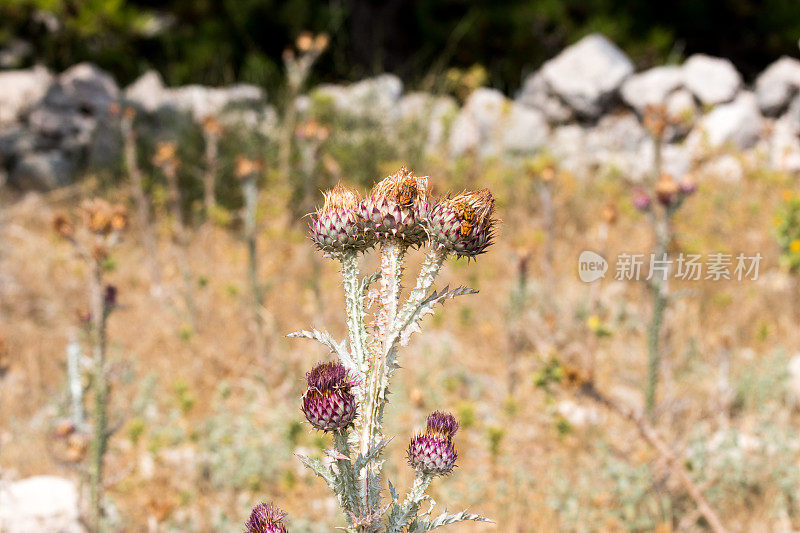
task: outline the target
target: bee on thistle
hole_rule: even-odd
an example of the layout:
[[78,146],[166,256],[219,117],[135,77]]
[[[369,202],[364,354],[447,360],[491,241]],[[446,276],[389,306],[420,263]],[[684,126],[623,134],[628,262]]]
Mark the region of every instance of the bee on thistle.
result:
[[488,188],[477,191],[470,191],[462,193],[453,198],[446,198],[434,206],[428,219],[428,229],[433,244],[446,251],[451,251],[460,257],[473,257],[484,252],[491,243],[493,238],[495,221],[492,217],[494,206],[494,199]]
[[368,235],[377,240],[396,238],[411,246],[418,246],[424,243],[428,236],[422,223],[427,214],[429,190],[428,177],[417,177],[405,167],[401,167],[396,173],[385,178],[375,185],[370,195],[361,203],[360,212]]

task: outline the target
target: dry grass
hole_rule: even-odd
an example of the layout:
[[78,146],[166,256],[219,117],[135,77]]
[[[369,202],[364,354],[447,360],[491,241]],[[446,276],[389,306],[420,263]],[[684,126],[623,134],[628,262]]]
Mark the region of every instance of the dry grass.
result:
[[[601,177],[563,178],[556,186],[555,285],[540,283],[543,240],[536,196],[523,173],[497,165],[475,166],[465,179],[446,164],[415,170],[433,176],[438,193],[476,183],[494,190],[503,224],[495,246],[475,263],[447,261],[438,284],[468,284],[481,292],[440,308],[406,349],[392,397],[388,433],[396,435],[385,470],[398,487],[407,487],[412,477],[403,457],[406,439],[433,408],[453,409],[465,429],[456,437],[460,466],[451,477],[434,483],[433,495],[454,510],[465,507],[494,518],[496,531],[621,530],[700,530],[691,522],[679,524],[694,508],[648,447],[635,437],[635,430],[598,409],[599,424],[569,426],[557,410],[560,400],[571,399],[593,410],[586,400],[536,388],[535,375],[554,354],[580,367],[594,356],[598,386],[635,406],[641,405],[645,372],[644,330],[649,311],[644,284],[612,281],[613,271],[594,291],[576,277],[577,256],[583,249],[647,253],[651,247],[648,229],[617,181]],[[322,483],[301,470],[292,450],[328,445],[305,426],[297,433],[302,374],[327,354],[315,345],[283,336],[312,324],[343,338],[343,297],[335,265],[313,252],[300,227],[278,227],[266,219],[260,239],[261,279],[269,282],[264,313],[268,342],[267,360],[255,359],[247,289],[245,246],[234,233],[208,225],[193,230],[188,257],[196,278],[197,331],[182,323],[180,275],[161,241],[167,298],[149,296],[146,262],[136,227],[115,254],[116,269],[106,278],[119,287],[121,309],[111,316],[112,420],[120,425],[108,455],[109,496],[119,510],[121,530],[140,531],[157,522],[181,529],[227,530],[244,521],[249,506],[270,498],[291,514],[296,530],[323,531],[340,520]],[[790,177],[753,172],[743,183],[720,183],[708,177],[680,214],[676,251],[763,253],[759,281],[694,282],[672,287],[690,292],[674,302],[667,315],[666,377],[660,390],[659,429],[680,451],[698,432],[708,438],[720,429],[737,428],[757,435],[763,420],[787,425],[798,422],[792,402],[776,388],[768,388],[764,401],[745,385],[730,403],[719,363],[729,357],[731,389],[761,374],[781,374],[786,357],[799,347],[791,279],[777,268],[777,251],[771,232],[772,214]],[[9,198],[0,216],[0,332],[9,368],[0,381],[0,463],[6,479],[46,473],[78,478],[74,466],[64,461],[52,433],[65,408],[65,350],[69,337],[77,332],[76,311],[86,306],[83,271],[49,229],[54,209],[74,206],[90,191],[77,190],[72,198]],[[254,431],[217,441],[236,449],[269,442],[270,477],[232,486],[213,481],[227,476],[209,471],[209,421],[218,413],[231,424],[242,423]],[[764,531],[787,525],[800,527],[798,502],[789,502],[789,514],[771,511],[779,487],[766,471],[763,485],[710,497],[732,531]],[[656,502],[662,496],[670,505],[659,509],[646,502],[627,510],[612,463],[647,472],[642,490]],[[532,250],[530,297],[520,316],[508,317],[520,248]],[[605,245],[596,240],[603,207],[609,200],[617,203],[621,214]],[[598,339],[586,324],[591,297],[600,303],[595,314],[612,335]],[[518,365],[520,381],[512,397],[508,393],[508,362]],[[797,466],[796,450],[778,459],[776,467]],[[554,504],[557,493],[574,497],[574,507]],[[484,531],[487,525],[464,524],[452,531]],[[554,311],[542,306],[547,294],[553,297]],[[523,342],[512,342],[512,331],[522,332]]]

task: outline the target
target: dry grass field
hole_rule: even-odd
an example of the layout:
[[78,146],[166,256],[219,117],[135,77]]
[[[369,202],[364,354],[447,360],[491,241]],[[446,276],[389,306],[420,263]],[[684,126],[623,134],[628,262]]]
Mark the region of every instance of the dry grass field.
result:
[[[456,472],[432,485],[432,495],[455,511],[466,507],[492,518],[496,524],[467,523],[450,527],[452,531],[703,531],[707,525],[671,468],[638,434],[636,427],[571,388],[550,382],[555,360],[592,376],[597,388],[635,410],[643,410],[646,375],[646,329],[652,302],[644,282],[614,280],[613,265],[603,280],[588,285],[577,277],[579,252],[590,249],[612,259],[622,252],[649,253],[654,243],[650,225],[631,203],[631,191],[618,176],[559,174],[554,181],[553,265],[546,264],[549,237],[533,179],[520,164],[467,160],[458,162],[428,161],[414,171],[431,177],[436,193],[488,186],[495,194],[500,225],[495,244],[475,262],[448,259],[436,287],[466,285],[480,291],[440,306],[406,348],[387,414],[387,434],[397,436],[389,445],[385,473],[402,490],[413,480],[405,459],[406,440],[434,409],[451,410],[463,426],[455,441],[460,455]],[[267,334],[266,354],[256,353],[248,287],[246,247],[237,229],[199,220],[190,227],[188,254],[197,314],[192,328],[183,311],[181,274],[173,257],[166,213],[158,211],[159,259],[164,271],[164,295],[152,296],[144,246],[135,223],[113,254],[105,280],[118,287],[119,308],[109,318],[110,424],[114,430],[106,462],[110,522],[117,531],[238,531],[255,503],[271,499],[288,512],[290,531],[328,531],[344,522],[326,486],[302,467],[294,452],[320,456],[330,438],[309,428],[299,408],[304,372],[329,356],[321,346],[284,335],[311,326],[327,329],[339,339],[346,336],[338,263],[323,258],[305,237],[305,222],[287,213],[284,188],[270,180],[263,187],[259,212],[259,276],[266,288],[262,314]],[[758,280],[672,281],[663,339],[664,356],[654,425],[731,532],[788,531],[800,529],[800,448],[797,437],[800,377],[789,365],[800,346],[797,279],[781,266],[774,231],[776,210],[795,178],[762,170],[748,162],[744,179],[735,183],[697,174],[699,188],[676,216],[671,252],[762,254]],[[83,198],[98,195],[130,205],[129,191],[89,181],[48,195],[5,193],[0,213],[0,466],[4,480],[48,473],[79,480],[80,450],[56,436],[57,427],[69,414],[65,353],[71,338],[81,339],[79,315],[87,309],[85,267],[52,231],[50,219],[58,210],[75,210]],[[610,225],[602,212],[612,203],[617,218]],[[367,254],[361,264],[375,267],[375,256]],[[412,251],[411,275],[422,255]],[[387,175],[399,162],[384,164]]]

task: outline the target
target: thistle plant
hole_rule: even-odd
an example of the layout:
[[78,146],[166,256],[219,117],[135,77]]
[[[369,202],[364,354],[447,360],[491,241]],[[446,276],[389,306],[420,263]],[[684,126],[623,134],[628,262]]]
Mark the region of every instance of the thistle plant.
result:
[[[697,186],[692,176],[687,174],[679,183],[669,174],[661,172],[661,147],[666,127],[669,123],[664,106],[648,106],[643,119],[643,123],[653,139],[655,148],[653,177],[647,187],[637,187],[633,189],[632,201],[635,208],[645,214],[654,234],[653,257],[658,261],[666,261],[669,245],[674,237],[673,220],[675,215],[686,199],[696,191]],[[645,400],[648,417],[652,420],[655,415],[656,395],[662,356],[661,337],[665,313],[669,300],[668,270],[669,264],[665,262],[666,270],[661,276],[655,275],[648,281],[652,297],[652,316],[647,328],[648,373],[645,390]]]
[[283,53],[283,58],[286,74],[286,98],[284,114],[282,120],[278,153],[279,173],[287,180],[290,174],[292,157],[292,138],[295,132],[297,117],[296,101],[302,90],[313,66],[329,45],[329,36],[323,33],[315,36],[308,32],[302,32],[295,41],[296,51],[288,47]]
[[178,157],[176,143],[169,141],[162,141],[157,144],[156,151],[152,159],[153,165],[160,169],[165,177],[167,182],[169,205],[172,217],[172,231],[174,244],[173,251],[183,279],[184,291],[184,299],[188,321],[194,327],[196,313],[192,285],[192,275],[187,253],[188,241],[188,235],[183,221],[182,204],[178,173],[181,161]]
[[117,287],[104,284],[104,276],[110,251],[119,241],[121,234],[129,224],[127,210],[121,205],[112,205],[100,198],[84,201],[81,207],[82,222],[79,226],[66,214],[57,214],[53,221],[54,230],[62,238],[70,242],[78,255],[87,266],[89,271],[88,280],[89,312],[81,317],[91,346],[91,379],[94,405],[91,411],[91,439],[89,473],[90,507],[89,521],[93,531],[101,531],[103,527],[103,506],[102,502],[104,459],[111,433],[108,422],[108,404],[109,386],[107,378],[106,357],[107,336],[106,331],[107,320],[117,304]]
[[[434,478],[452,472],[457,458],[454,436],[459,426],[451,414],[436,412],[430,415],[424,432],[412,436],[406,455],[415,475],[413,486],[403,499],[388,480],[389,500],[383,501],[382,455],[391,439],[384,435],[383,418],[388,401],[392,376],[399,367],[399,350],[419,328],[418,323],[441,301],[477,291],[462,287],[432,291],[433,284],[447,256],[471,258],[485,252],[492,241],[495,223],[493,216],[494,201],[488,189],[432,199],[428,180],[403,168],[378,183],[364,200],[355,189],[339,185],[325,193],[324,205],[313,213],[309,228],[310,238],[324,255],[340,263],[345,293],[349,343],[336,341],[327,331],[299,331],[288,336],[317,340],[331,350],[338,360],[318,364],[307,375],[308,388],[302,398],[302,411],[313,428],[333,435],[334,449],[326,452],[332,462],[330,466],[316,459],[300,456],[301,461],[325,481],[337,497],[349,531],[362,533],[375,532],[425,531],[464,520],[489,521],[481,516],[465,512],[430,516],[435,503],[425,492]],[[423,246],[427,252],[413,288],[403,302],[401,287],[407,250]],[[359,255],[374,249],[380,256],[379,271],[362,277],[359,267]],[[431,504],[428,510],[420,514],[420,505],[427,500]]]
[[258,274],[257,235],[257,212],[259,199],[258,178],[263,169],[263,162],[259,159],[249,159],[243,156],[237,156],[235,163],[235,173],[240,182],[244,203],[243,217],[244,223],[244,238],[247,244],[248,252],[248,275],[251,286],[256,355],[260,358],[264,356],[266,348],[266,342],[262,317],[263,293]]
[[204,206],[207,218],[212,216],[215,212],[217,206],[215,190],[216,190],[216,179],[219,167],[219,145],[221,136],[223,133],[223,128],[219,121],[213,116],[208,116],[203,120],[202,127],[204,142],[204,154],[205,166],[203,174],[204,202]]
[[143,242],[147,253],[151,275],[151,293],[155,295],[161,295],[162,276],[158,256],[158,247],[156,235],[150,216],[150,205],[145,188],[143,175],[137,159],[137,138],[134,126],[136,112],[134,108],[129,106],[122,109],[114,103],[116,112],[121,112],[120,123],[122,137],[124,166],[131,182],[131,191],[135,202],[137,222],[142,233]]

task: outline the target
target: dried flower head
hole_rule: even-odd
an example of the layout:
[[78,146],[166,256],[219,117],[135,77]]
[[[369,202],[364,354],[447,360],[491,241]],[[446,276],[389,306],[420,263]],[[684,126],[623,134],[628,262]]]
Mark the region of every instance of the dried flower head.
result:
[[375,185],[370,195],[361,205],[361,215],[365,224],[365,230],[368,236],[378,240],[396,238],[411,246],[419,246],[428,239],[423,223],[428,211],[429,184],[427,176],[422,177],[416,176],[405,167],[401,167],[397,172],[385,178]]
[[156,147],[156,152],[152,160],[153,164],[158,167],[164,167],[168,165],[177,165],[178,161],[177,156],[177,147],[175,143],[171,141],[160,141]]
[[314,42],[314,49],[318,52],[322,52],[328,47],[330,40],[328,34],[324,33],[320,33],[315,37]]
[[52,219],[52,226],[54,231],[61,237],[66,239],[71,238],[74,234],[74,226],[72,221],[66,213],[62,212],[57,212]]
[[296,40],[296,46],[299,51],[303,52],[307,52],[313,48],[314,44],[314,39],[312,33],[307,31],[302,31]]
[[656,196],[660,203],[666,207],[670,207],[676,203],[680,192],[680,188],[678,184],[670,174],[664,173],[659,176],[659,177],[656,183],[655,190]]
[[642,121],[645,128],[656,139],[661,139],[663,136],[668,122],[666,105],[660,104],[648,104],[645,109]]
[[221,135],[223,131],[222,124],[212,115],[208,115],[203,120],[203,129],[205,133],[210,135],[217,136]]
[[136,112],[135,108],[131,106],[127,106],[124,111],[124,115],[123,115],[125,119],[131,121],[135,118],[136,114]]
[[312,220],[309,226],[309,234],[311,239],[321,251],[329,253],[338,253],[348,251],[362,252],[373,244],[373,240],[363,231],[364,225],[359,215],[360,196],[356,190],[338,183],[334,188],[324,193],[324,206],[312,214]]
[[607,224],[612,225],[616,222],[617,218],[617,207],[613,202],[609,202],[604,205],[601,212],[601,215],[603,219]]
[[428,475],[445,475],[450,473],[454,468],[457,455],[452,439],[459,426],[455,419],[451,414],[437,411],[428,416],[425,432],[412,437],[407,452],[408,463],[418,472]]
[[93,198],[82,201],[80,209],[86,226],[92,233],[99,234],[108,234],[112,229],[112,220],[113,208],[106,200],[99,198]]
[[119,204],[115,204],[112,208],[111,213],[111,227],[113,231],[122,231],[127,228],[129,217],[128,210],[123,205]]
[[351,425],[356,416],[356,400],[352,390],[354,384],[343,365],[337,361],[318,363],[306,376],[308,388],[303,396],[301,409],[312,426],[319,430],[326,431],[339,431]]
[[459,257],[473,257],[482,253],[491,245],[494,232],[495,220],[493,219],[494,201],[492,194],[487,188],[476,191],[468,191],[451,198],[447,198],[441,201],[432,208],[428,221],[428,229],[432,244],[446,251],[455,253]]
[[288,533],[283,521],[288,514],[270,502],[263,502],[253,508],[249,519],[246,524],[246,533]]
[[263,160],[260,158],[250,159],[241,155],[237,155],[235,159],[235,174],[237,178],[241,179],[253,176],[259,173],[263,168]]

